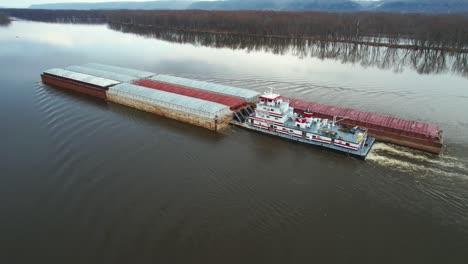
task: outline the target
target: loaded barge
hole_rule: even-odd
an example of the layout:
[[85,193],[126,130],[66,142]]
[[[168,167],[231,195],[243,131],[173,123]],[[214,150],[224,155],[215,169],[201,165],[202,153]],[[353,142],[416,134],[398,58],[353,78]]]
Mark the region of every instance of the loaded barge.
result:
[[367,112],[346,108],[306,101],[300,99],[288,98],[291,105],[301,114],[308,109],[313,109],[315,116],[322,118],[329,119],[335,117],[341,119],[340,124],[351,127],[358,126],[366,127],[370,135],[383,142],[387,142],[428,152],[436,154],[440,154],[443,147],[443,131],[437,126],[432,124],[398,118],[391,116]]
[[44,71],[41,76],[43,82],[56,87],[68,89],[87,94],[113,102],[217,131],[231,124],[268,134],[300,142],[324,147],[360,157],[366,157],[376,139],[438,154],[442,151],[442,131],[435,125],[349,109],[315,103],[297,99],[283,97],[270,91],[262,95],[252,90],[166,75],[96,63],[87,64],[70,66],[62,69],[53,69]]

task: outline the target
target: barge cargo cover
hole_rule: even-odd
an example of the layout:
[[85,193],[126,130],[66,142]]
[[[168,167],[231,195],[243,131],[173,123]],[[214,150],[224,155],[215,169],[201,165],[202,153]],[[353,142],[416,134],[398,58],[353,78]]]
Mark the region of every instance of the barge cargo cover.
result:
[[103,70],[100,70],[86,67],[84,66],[74,65],[72,66],[67,67],[64,69],[71,71],[90,75],[94,76],[108,79],[113,80],[120,82],[131,82],[140,79],[139,77],[132,76],[124,74],[116,73]]
[[158,75],[151,77],[151,80],[175,85],[182,86],[224,95],[239,98],[247,102],[252,104],[256,102],[258,97],[260,94],[258,92],[241,88],[230,86],[212,83],[184,78],[166,75]]
[[208,101],[222,104],[230,107],[231,110],[236,111],[243,107],[247,105],[246,101],[238,98],[210,92],[199,90],[189,88],[155,81],[151,80],[140,80],[133,83],[136,85],[143,86],[149,88],[155,89],[168,92],[200,99]]
[[132,69],[114,66],[104,64],[94,63],[88,63],[80,66],[100,70],[121,74],[127,75],[135,77],[142,79],[143,78],[148,78],[155,75],[155,74],[151,72],[143,71]]
[[388,142],[421,150],[437,154],[441,153],[443,145],[442,138],[442,130],[436,125],[379,114],[367,112],[346,108],[312,102],[299,99],[288,98],[291,106],[300,111],[312,110],[317,117],[331,119],[335,116],[343,119],[340,123],[345,125],[365,127],[369,129],[369,134],[373,136],[377,139],[384,142]]
[[227,106],[220,104],[177,94],[157,90],[131,84],[123,83],[112,87],[108,90],[107,95],[108,100],[117,103],[160,115],[216,131],[228,126],[232,118],[232,113]]

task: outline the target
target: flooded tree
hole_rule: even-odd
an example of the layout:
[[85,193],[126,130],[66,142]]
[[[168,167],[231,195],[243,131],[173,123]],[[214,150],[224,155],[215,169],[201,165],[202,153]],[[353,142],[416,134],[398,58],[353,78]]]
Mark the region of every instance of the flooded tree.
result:
[[1,13],[0,11],[0,25],[8,25],[11,21],[8,16],[4,13]]

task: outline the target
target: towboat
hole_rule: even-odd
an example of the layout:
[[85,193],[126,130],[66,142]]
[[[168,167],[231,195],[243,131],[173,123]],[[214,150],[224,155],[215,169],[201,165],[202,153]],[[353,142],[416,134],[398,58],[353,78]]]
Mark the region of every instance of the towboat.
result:
[[367,156],[375,141],[374,137],[369,136],[366,128],[356,126],[352,127],[343,126],[338,123],[342,120],[337,121],[335,116],[332,120],[318,118],[314,117],[313,109],[308,109],[300,114],[295,112],[293,107],[291,107],[288,100],[270,90],[259,96],[254,109],[242,122],[238,121],[234,121],[235,124],[249,129],[291,140],[322,147],[349,154],[363,159]]

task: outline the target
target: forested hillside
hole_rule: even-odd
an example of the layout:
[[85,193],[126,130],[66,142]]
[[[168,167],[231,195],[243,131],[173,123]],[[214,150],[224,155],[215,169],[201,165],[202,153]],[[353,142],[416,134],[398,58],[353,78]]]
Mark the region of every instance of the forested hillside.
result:
[[185,0],[173,1],[164,0],[160,1],[124,2],[84,3],[57,3],[32,5],[30,9],[93,10],[175,10],[187,9],[210,10],[277,10],[300,11],[308,10],[327,11],[338,11],[342,12],[359,11],[411,12],[422,13],[451,13],[468,12],[468,0],[383,0],[377,1],[355,0],[242,0],[210,1],[197,1]]

